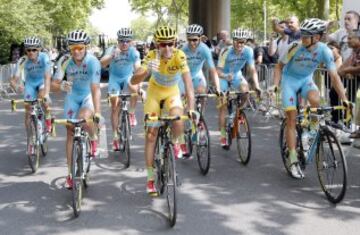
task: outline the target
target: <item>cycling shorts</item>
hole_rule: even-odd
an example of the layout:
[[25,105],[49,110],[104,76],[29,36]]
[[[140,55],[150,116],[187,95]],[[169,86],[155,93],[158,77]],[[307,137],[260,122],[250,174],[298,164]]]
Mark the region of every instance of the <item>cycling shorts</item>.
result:
[[78,117],[78,112],[79,114],[80,109],[89,109],[94,112],[94,108],[91,93],[86,96],[75,96],[73,93],[72,95],[68,95],[65,97],[64,110],[64,118],[67,119],[74,119]]
[[285,111],[294,110],[296,110],[297,100],[297,92],[301,90],[301,95],[303,99],[307,99],[307,98],[309,91],[318,91],[318,89],[313,80],[311,76],[308,77],[303,79],[299,79],[291,77],[285,76],[283,75],[281,83],[281,88],[282,104]]

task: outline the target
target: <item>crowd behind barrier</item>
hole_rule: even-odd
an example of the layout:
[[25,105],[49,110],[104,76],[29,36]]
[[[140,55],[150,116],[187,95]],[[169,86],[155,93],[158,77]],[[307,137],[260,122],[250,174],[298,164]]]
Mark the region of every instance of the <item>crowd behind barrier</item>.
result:
[[[337,95],[335,91],[331,85],[331,80],[325,68],[318,68],[315,72],[313,78],[320,91],[321,105],[329,105],[333,106],[342,104]],[[255,65],[258,73],[259,81],[260,85],[263,90],[267,90],[274,85],[274,72],[275,64],[270,64],[268,65],[263,64]],[[341,78],[343,84],[345,88],[348,99],[355,105],[356,101],[357,94],[360,84],[360,76],[355,77],[351,77]],[[333,121],[338,122],[336,121],[341,120],[341,111],[333,111]],[[354,119],[356,113],[354,111]]]

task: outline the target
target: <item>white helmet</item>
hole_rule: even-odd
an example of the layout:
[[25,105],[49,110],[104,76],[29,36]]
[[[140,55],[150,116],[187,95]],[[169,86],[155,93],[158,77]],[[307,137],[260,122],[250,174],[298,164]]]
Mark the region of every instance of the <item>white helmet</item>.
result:
[[234,30],[233,30],[232,34],[232,38],[235,39],[248,39],[249,37],[249,31],[245,29],[239,28]]
[[124,27],[126,28],[121,28],[117,33],[118,40],[125,39],[132,39],[133,35],[132,29],[130,28],[128,28]]
[[306,35],[310,35],[321,34],[326,30],[326,26],[328,24],[324,21],[320,19],[316,18],[311,18],[303,21],[300,26],[301,34]]
[[41,46],[41,42],[39,38],[32,36],[33,37],[29,37],[25,38],[24,43],[25,48],[31,48],[29,47],[40,48]]
[[193,24],[188,26],[186,32],[187,36],[201,36],[203,33],[203,27],[197,24]]
[[85,45],[90,43],[90,39],[86,32],[85,32],[82,30],[76,30],[71,32],[67,35],[67,39],[68,45],[79,44],[85,44]]

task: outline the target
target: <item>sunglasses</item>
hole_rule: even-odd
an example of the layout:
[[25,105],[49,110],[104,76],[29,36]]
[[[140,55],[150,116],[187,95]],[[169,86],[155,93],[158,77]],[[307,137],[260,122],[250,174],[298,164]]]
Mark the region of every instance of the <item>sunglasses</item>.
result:
[[26,49],[27,52],[35,52],[39,50],[34,48],[32,49]]
[[75,51],[76,50],[81,51],[85,49],[85,45],[71,45],[73,46],[69,46],[69,47],[71,51]]
[[174,46],[174,42],[164,43],[166,42],[163,42],[159,43],[159,46],[163,48],[168,47],[166,46],[170,47],[173,47]]
[[234,40],[234,43],[240,44],[244,44],[247,42],[244,40]]
[[117,42],[122,43],[124,44],[125,43],[130,43],[132,41],[128,40],[120,40]]
[[197,38],[188,38],[190,39],[186,39],[190,42],[196,42],[200,40]]

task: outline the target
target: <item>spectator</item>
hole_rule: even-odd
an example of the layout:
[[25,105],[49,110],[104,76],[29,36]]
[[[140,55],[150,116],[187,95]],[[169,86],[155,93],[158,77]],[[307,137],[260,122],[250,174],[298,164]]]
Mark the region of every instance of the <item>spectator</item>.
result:
[[[284,34],[280,34],[276,32],[274,32],[271,36],[270,38],[269,53],[270,56],[275,56],[275,55],[279,58],[280,58],[285,54],[286,54],[288,47],[288,35]],[[283,20],[279,22],[278,26],[284,29],[287,27],[287,22]]]
[[294,16],[292,16],[288,19],[287,24],[287,25],[284,29],[283,25],[284,24],[280,25],[281,22],[277,19],[276,18],[272,20],[273,25],[273,29],[274,31],[283,35],[284,34],[288,36],[288,44],[290,44],[295,41],[297,41],[299,40],[301,35],[300,30],[300,26],[298,17]]
[[[353,51],[350,57],[345,61],[343,65],[339,68],[338,73],[342,76],[348,79],[357,79],[359,82],[360,68],[360,31],[356,30],[348,33],[348,37],[347,41],[348,45]],[[355,122],[356,126],[360,126],[360,90],[358,90],[356,96]],[[351,134],[350,137],[358,139],[358,140],[354,142],[353,146],[359,148],[360,148],[360,129],[358,129],[358,130]]]
[[[328,41],[333,41],[337,42],[340,46],[341,50],[341,55],[344,61],[350,57],[353,50],[349,47],[348,42],[348,34],[353,30],[358,28],[358,23],[359,25],[360,18],[359,14],[355,11],[351,10],[351,11],[346,12],[344,19],[344,28],[342,28],[333,33],[328,36]],[[331,27],[331,24],[328,26]]]

